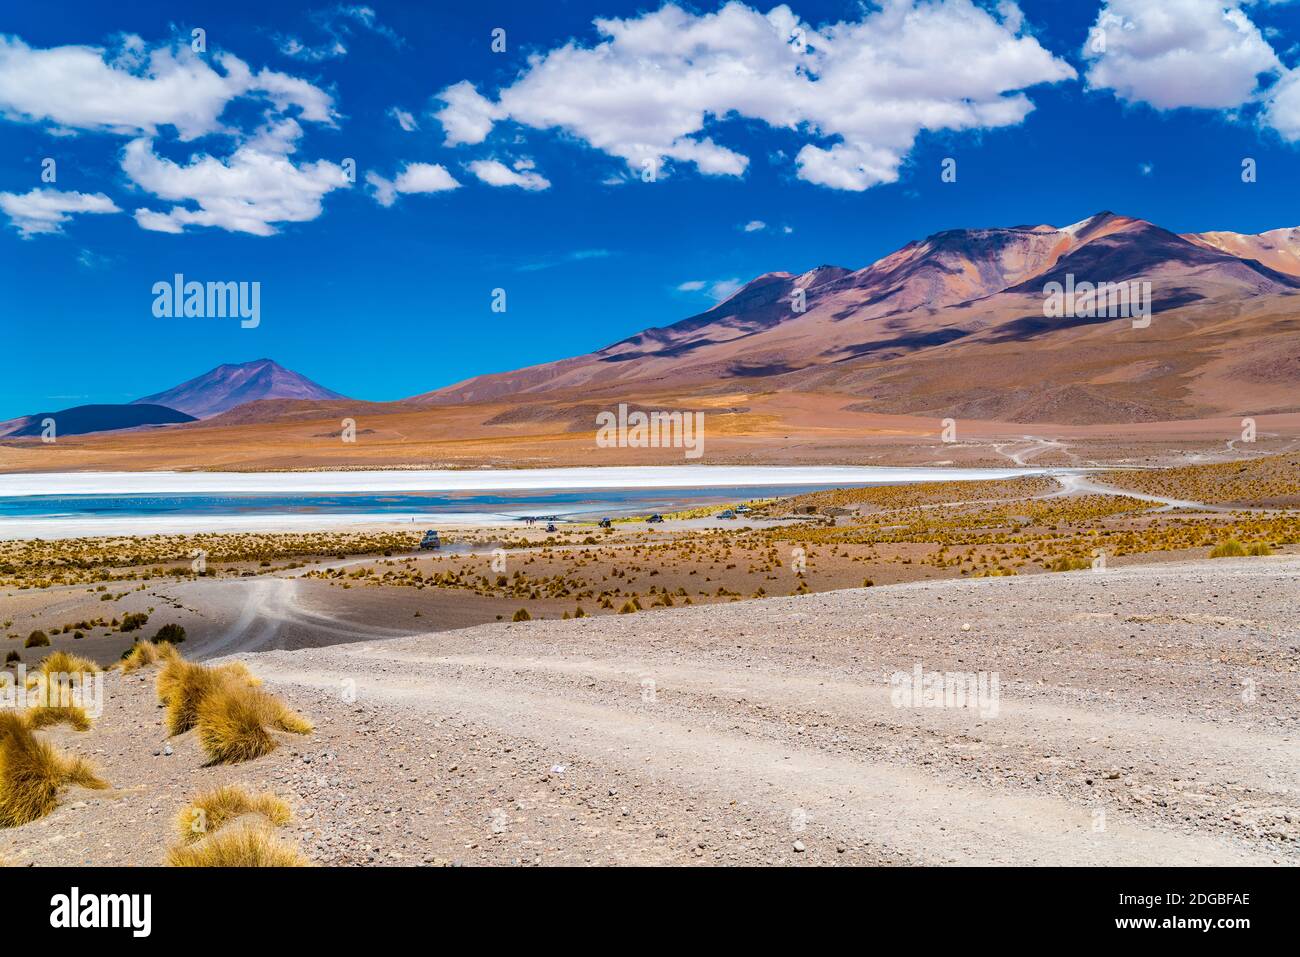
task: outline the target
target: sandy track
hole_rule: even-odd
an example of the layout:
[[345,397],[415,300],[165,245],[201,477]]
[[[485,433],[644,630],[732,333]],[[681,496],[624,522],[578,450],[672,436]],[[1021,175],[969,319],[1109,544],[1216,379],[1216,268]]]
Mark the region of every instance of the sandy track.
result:
[[[1300,797],[1295,620],[1300,598],[1294,586],[1300,558],[1204,562],[1023,578],[928,583],[575,621],[497,625],[391,640],[249,655],[253,668],[290,697],[339,724],[351,710],[373,715],[397,736],[448,723],[461,741],[511,741],[474,767],[485,794],[511,793],[529,776],[573,780],[589,796],[607,792],[633,804],[594,845],[580,831],[566,839],[583,860],[609,853],[633,860],[1099,864],[1296,863]],[[999,673],[1001,704],[996,717],[963,709],[893,708],[886,677],[919,662],[928,670]],[[490,861],[511,853],[512,824],[493,830],[486,849],[473,839],[492,810],[462,796],[456,812],[472,822],[465,844]],[[321,848],[335,849],[327,789],[307,787],[304,798],[323,807]],[[380,796],[397,782],[373,764],[367,786]],[[556,859],[552,847],[534,859]],[[357,702],[338,700],[345,687]]]

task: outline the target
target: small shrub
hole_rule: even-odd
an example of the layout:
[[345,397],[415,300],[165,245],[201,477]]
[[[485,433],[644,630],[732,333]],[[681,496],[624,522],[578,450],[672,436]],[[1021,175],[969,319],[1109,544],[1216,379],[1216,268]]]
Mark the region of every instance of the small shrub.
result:
[[512,618],[512,622],[531,621],[531,616],[526,608],[519,608],[514,614]]
[[185,629],[180,625],[173,623],[169,623],[162,626],[152,640],[156,643],[166,642],[174,645],[184,642],[186,637]]
[[45,632],[40,630],[33,630],[24,642],[24,647],[28,648],[39,647],[45,647],[50,645],[49,639]]
[[1261,542],[1251,543],[1248,549],[1249,556],[1268,556],[1272,554],[1272,549],[1267,543]]
[[133,612],[125,615],[120,623],[119,630],[122,632],[130,632],[138,630],[146,624],[149,616],[145,613]]
[[1209,556],[1210,558],[1235,557],[1246,556],[1247,552],[1240,542],[1235,539],[1229,539],[1215,546],[1211,551]]

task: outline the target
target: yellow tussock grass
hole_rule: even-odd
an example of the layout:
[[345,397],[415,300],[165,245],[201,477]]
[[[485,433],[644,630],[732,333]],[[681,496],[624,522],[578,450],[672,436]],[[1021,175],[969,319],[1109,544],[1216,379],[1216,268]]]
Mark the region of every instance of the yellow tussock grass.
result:
[[55,725],[66,724],[78,731],[88,731],[92,725],[91,720],[83,708],[73,705],[65,706],[38,706],[29,710],[25,716],[27,725],[34,730],[38,730]]
[[157,678],[158,697],[167,706],[166,721],[169,734],[174,735],[196,728],[199,742],[211,763],[229,763],[254,759],[271,752],[277,745],[272,729],[305,735],[313,730],[311,722],[259,687],[260,683],[242,663],[231,663],[214,668],[185,661],[177,656],[165,663]]
[[304,867],[310,864],[296,848],[277,837],[266,828],[251,824],[240,824],[215,833],[196,843],[174,847],[168,851],[166,864],[175,867]]
[[201,795],[177,815],[176,822],[181,841],[186,844],[197,842],[218,831],[227,824],[245,815],[258,815],[270,824],[278,827],[288,823],[291,818],[290,808],[283,800],[271,794],[249,794],[240,787],[227,785]]
[[60,790],[70,784],[95,789],[103,789],[109,787],[86,761],[62,753],[36,736],[18,715],[0,720],[0,827],[20,826],[48,815],[56,807]]
[[42,674],[48,675],[55,674],[95,674],[101,671],[100,667],[89,659],[61,650],[56,650],[46,657],[40,665],[39,670]]
[[123,673],[129,673],[160,662],[164,662],[180,657],[172,643],[165,642],[157,643],[145,640],[135,644],[125,658],[120,661],[118,666]]

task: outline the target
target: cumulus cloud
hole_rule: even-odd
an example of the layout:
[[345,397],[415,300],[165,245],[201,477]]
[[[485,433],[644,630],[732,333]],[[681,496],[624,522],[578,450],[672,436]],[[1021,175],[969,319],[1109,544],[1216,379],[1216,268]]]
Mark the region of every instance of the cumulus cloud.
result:
[[1289,72],[1279,81],[1273,89],[1261,118],[1263,123],[1277,131],[1282,138],[1290,142],[1300,141],[1300,68]]
[[1282,66],[1272,47],[1236,0],[1163,0],[1158,5],[1142,0],[1110,0],[1102,8],[1082,52],[1090,64],[1086,77],[1090,89],[1109,89],[1126,102],[1143,102],[1161,109],[1185,107],[1228,109],[1243,105],[1257,93],[1260,75],[1278,72]]
[[242,145],[226,160],[200,153],[184,166],[155,154],[152,141],[142,138],[129,142],[122,156],[122,170],[138,185],[159,198],[179,203],[164,212],[141,207],[135,211],[135,219],[143,229],[178,234],[188,226],[214,227],[261,236],[275,235],[279,223],[311,221],[322,213],[321,198],[330,191],[349,185],[342,166],[323,160],[297,166],[286,156]]
[[40,49],[30,47],[19,38],[0,36],[0,110],[8,119],[52,123],[58,128],[98,131],[129,135],[157,135],[160,127],[173,126],[183,141],[214,133],[233,133],[219,119],[229,104],[241,96],[266,100],[278,112],[294,107],[304,120],[333,124],[333,97],[305,80],[267,69],[254,72],[243,60],[224,52],[205,58],[194,53],[187,46],[169,44],[149,50],[138,36],[125,36],[114,50],[88,46],[68,46]]
[[1123,101],[1148,104],[1160,110],[1187,107],[1231,111],[1258,106],[1257,122],[1291,142],[1300,141],[1300,69],[1287,69],[1267,39],[1277,31],[1262,31],[1248,16],[1256,6],[1288,3],[1292,0],[1168,0],[1156,6],[1137,0],[1108,0],[1101,10],[1082,51],[1090,63],[1086,76],[1090,88],[1111,90]]
[[751,220],[742,226],[743,231],[748,233],[751,232],[763,231],[767,228],[767,224],[763,221],[759,220]]
[[522,160],[516,162],[514,170],[497,160],[477,160],[468,164],[468,168],[478,179],[492,186],[514,186],[529,191],[538,191],[548,189],[551,184],[549,180],[534,171],[532,161]]
[[91,194],[72,191],[35,188],[24,194],[0,192],[0,208],[9,218],[11,223],[25,239],[38,234],[52,234],[61,233],[65,224],[76,214],[88,213],[97,214],[122,212],[108,197],[100,193]]
[[384,207],[392,206],[399,194],[424,193],[432,193],[453,190],[462,185],[442,166],[437,164],[411,163],[406,165],[400,174],[394,179],[390,180],[372,172],[367,173],[366,179],[377,202]]
[[692,164],[704,174],[739,176],[747,169],[749,158],[713,140],[717,121],[733,116],[757,120],[806,139],[794,161],[801,179],[838,189],[861,190],[898,179],[898,170],[921,130],[962,130],[1017,125],[1033,108],[1023,89],[1074,77],[1074,70],[1020,31],[1023,17],[1015,3],[1003,2],[995,14],[967,0],[886,0],[881,9],[866,12],[861,20],[811,27],[782,5],[764,15],[738,1],[700,16],[672,4],[637,18],[595,20],[601,40],[592,47],[573,41],[532,58],[522,74],[490,100],[465,80],[441,91],[438,113],[449,145],[483,143],[495,124],[507,120],[537,129],[559,129],[637,169],[669,163]]

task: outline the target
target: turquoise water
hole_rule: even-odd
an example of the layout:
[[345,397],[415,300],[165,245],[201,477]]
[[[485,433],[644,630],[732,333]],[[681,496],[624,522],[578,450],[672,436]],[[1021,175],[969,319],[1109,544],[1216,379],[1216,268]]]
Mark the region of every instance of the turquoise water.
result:
[[515,492],[420,493],[414,492],[354,493],[275,493],[134,495],[124,494],[30,495],[0,497],[0,519],[59,518],[175,518],[284,516],[373,515],[378,518],[473,513],[517,519],[526,515],[583,518],[622,515],[755,500],[844,486],[844,482],[833,485],[788,485],[654,489],[618,489]]

